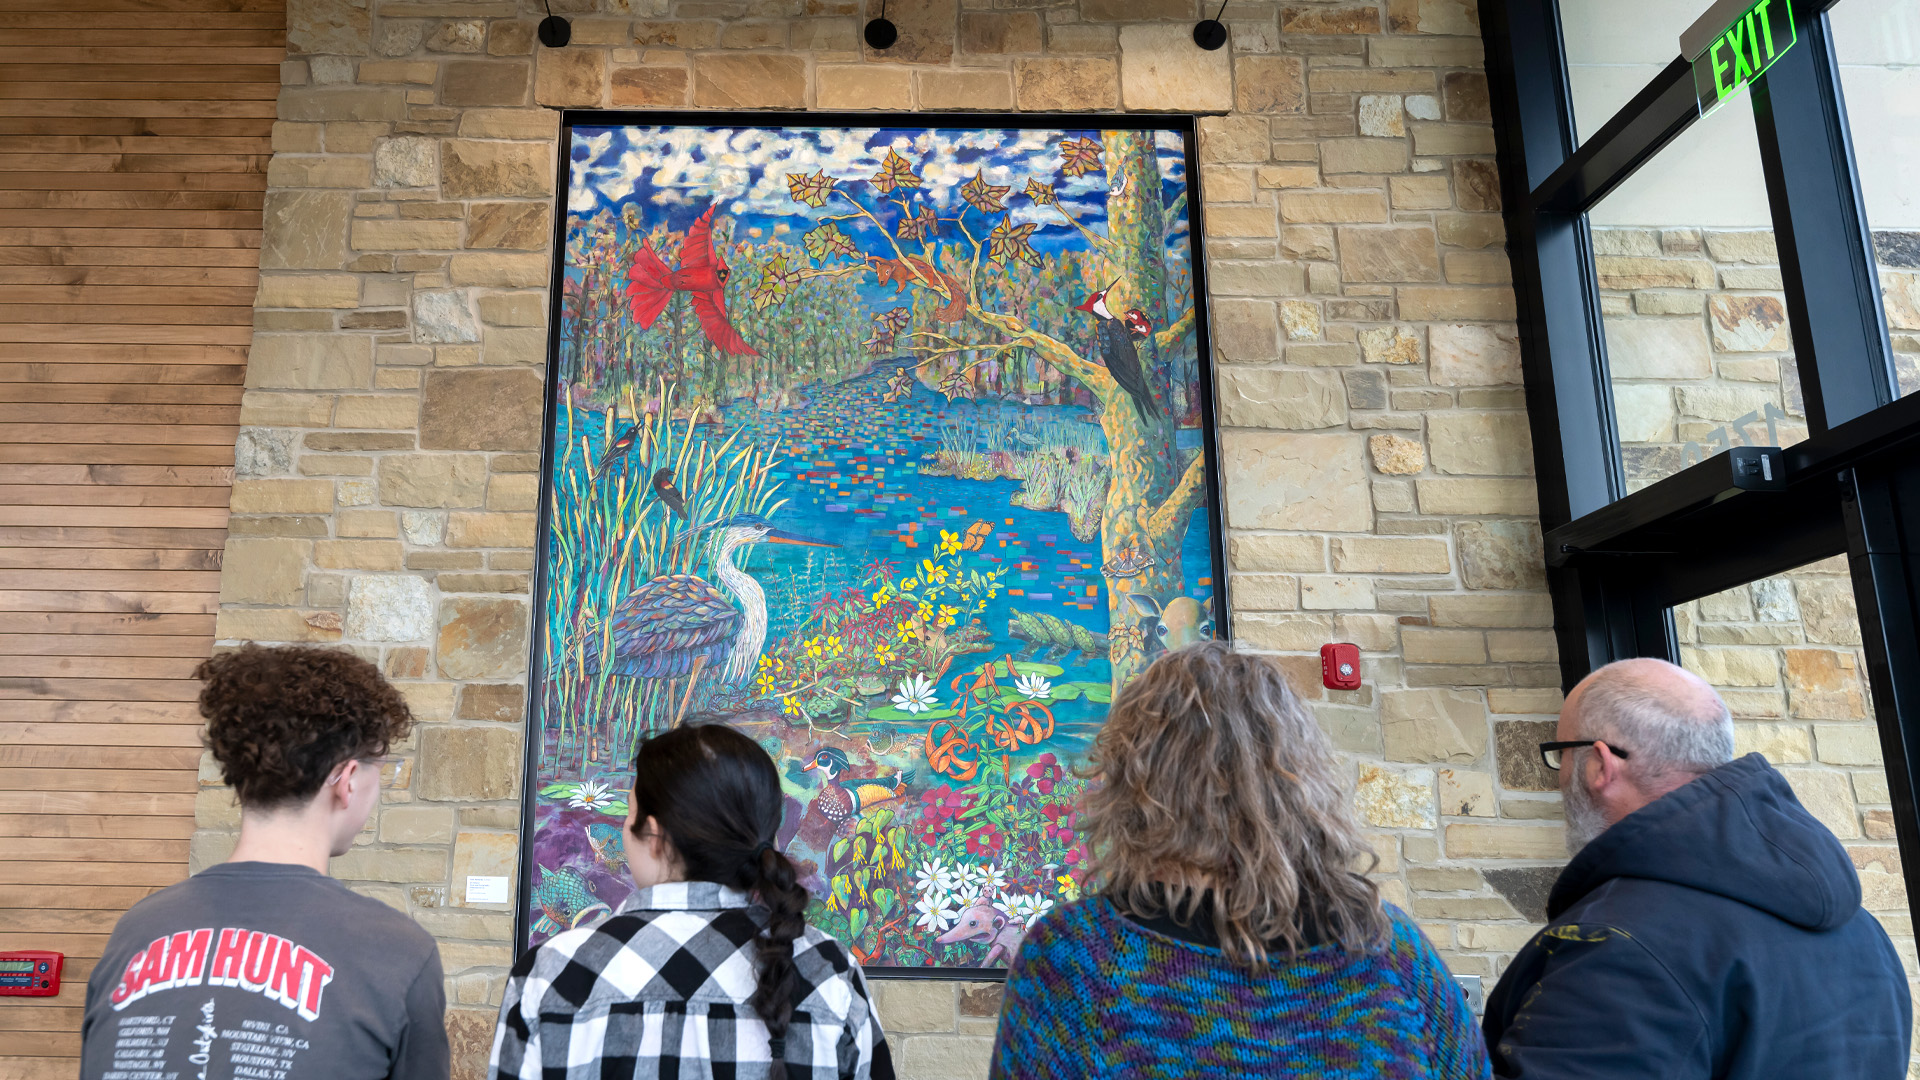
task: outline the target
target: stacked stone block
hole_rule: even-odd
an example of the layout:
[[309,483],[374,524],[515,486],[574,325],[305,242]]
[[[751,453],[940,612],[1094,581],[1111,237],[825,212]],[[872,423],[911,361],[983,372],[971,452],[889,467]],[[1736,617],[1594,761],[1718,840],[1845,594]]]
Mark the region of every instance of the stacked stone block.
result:
[[[1616,415],[1629,489],[1638,490],[1726,447],[1717,434],[1735,445],[1791,445],[1808,437],[1806,414],[1772,230],[1657,228],[1595,227],[1593,237]],[[1903,232],[1881,232],[1874,236],[1885,311],[1892,331],[1897,395],[1920,388],[1920,237]],[[1778,411],[1770,429],[1765,418],[1769,406]]]
[[1683,666],[1713,683],[1735,715],[1736,754],[1759,753],[1783,772],[1803,805],[1844,843],[1860,876],[1865,905],[1892,937],[1914,988],[1920,991],[1920,961],[1895,836],[1888,782],[1871,697],[1854,594],[1845,557],[1836,557],[1693,601],[1674,609]]
[[[1210,54],[1191,45],[1194,0],[920,0],[888,9],[902,36],[886,53],[864,48],[857,0],[553,0],[574,22],[573,46],[556,52],[534,44],[535,0],[293,0],[219,627],[220,639],[333,643],[375,659],[404,690],[423,720],[372,824],[334,873],[418,919],[443,941],[460,1075],[478,1075],[511,950],[511,906],[467,904],[466,876],[515,873],[558,108],[1201,111],[1199,147],[1235,631],[1242,647],[1279,656],[1337,744],[1377,850],[1380,887],[1418,917],[1458,972],[1493,976],[1531,932],[1562,849],[1558,806],[1531,746],[1560,704],[1477,19],[1471,0],[1308,0],[1230,5],[1231,46]],[[995,1004],[977,983],[889,983],[879,996],[908,1077],[981,1076]],[[1319,689],[1316,649],[1331,639],[1359,643],[1367,685],[1349,693]],[[221,858],[231,843],[232,803],[207,774],[195,865]]]

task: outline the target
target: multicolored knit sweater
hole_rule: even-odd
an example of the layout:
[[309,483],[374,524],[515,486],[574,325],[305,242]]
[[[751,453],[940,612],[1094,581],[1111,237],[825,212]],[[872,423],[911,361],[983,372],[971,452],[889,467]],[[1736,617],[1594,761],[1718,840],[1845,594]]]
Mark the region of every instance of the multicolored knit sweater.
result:
[[1329,944],[1277,957],[1266,973],[1256,974],[1232,966],[1220,950],[1159,934],[1124,917],[1106,898],[1094,897],[1053,910],[1030,929],[1010,970],[990,1075],[1011,1080],[1096,1077],[1308,1077],[1321,1080],[1482,1080],[1490,1075],[1484,1044],[1462,993],[1437,954],[1405,913],[1389,905],[1392,940],[1379,954],[1355,955]]

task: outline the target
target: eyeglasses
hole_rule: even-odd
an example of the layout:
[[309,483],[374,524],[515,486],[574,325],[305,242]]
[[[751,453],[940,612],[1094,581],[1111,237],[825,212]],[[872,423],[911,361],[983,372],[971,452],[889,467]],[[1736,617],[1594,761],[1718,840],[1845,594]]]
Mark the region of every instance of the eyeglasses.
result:
[[[1600,744],[1601,740],[1544,741],[1538,745],[1542,760],[1548,769],[1556,771],[1561,769],[1563,752],[1567,750]],[[1628,752],[1609,743],[1608,748],[1615,756],[1624,760],[1630,757]]]

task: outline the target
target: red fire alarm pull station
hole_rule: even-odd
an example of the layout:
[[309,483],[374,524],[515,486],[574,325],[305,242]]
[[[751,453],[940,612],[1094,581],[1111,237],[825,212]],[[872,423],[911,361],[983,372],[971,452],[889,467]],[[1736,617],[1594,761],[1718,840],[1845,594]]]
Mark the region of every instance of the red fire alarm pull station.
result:
[[56,996],[59,992],[63,954],[47,951],[0,951],[0,996]]
[[1351,643],[1330,643],[1322,646],[1321,653],[1323,684],[1327,689],[1350,690],[1359,688],[1361,683],[1359,646]]

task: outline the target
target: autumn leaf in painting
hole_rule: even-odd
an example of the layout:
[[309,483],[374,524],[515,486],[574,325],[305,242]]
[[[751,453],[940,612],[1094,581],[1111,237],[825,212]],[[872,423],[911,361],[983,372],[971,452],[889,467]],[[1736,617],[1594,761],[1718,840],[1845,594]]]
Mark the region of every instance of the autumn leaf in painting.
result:
[[1030,223],[1015,225],[1008,216],[989,233],[989,260],[1004,267],[1009,260],[1022,261],[1037,268],[1042,265],[1041,256],[1031,247],[1030,238],[1038,224]]
[[792,199],[815,208],[823,206],[833,191],[835,180],[826,176],[823,171],[817,171],[811,174],[787,173],[786,178]]
[[803,246],[808,255],[817,259],[824,259],[836,254],[858,258],[862,253],[853,240],[840,230],[836,224],[827,222],[803,235]]
[[752,289],[751,296],[756,310],[761,310],[785,300],[802,280],[800,272],[797,268],[789,269],[785,254],[774,256],[766,267],[759,282]]
[[967,202],[984,213],[998,213],[1007,210],[1003,199],[1011,190],[1011,186],[1000,186],[989,184],[984,180],[983,171],[981,171],[960,188],[960,194]]
[[894,348],[895,336],[884,328],[877,328],[871,336],[862,343],[870,353],[878,355],[890,352]]
[[1024,193],[1035,205],[1057,205],[1057,196],[1053,187],[1049,184],[1043,184],[1036,180],[1029,178]]
[[903,307],[896,307],[884,312],[878,313],[874,316],[875,320],[881,324],[887,334],[893,335],[904,329],[910,324],[912,316],[910,309]]
[[1060,144],[1062,159],[1062,171],[1069,176],[1077,177],[1102,168],[1103,145],[1094,139],[1066,138]]
[[883,195],[888,194],[897,188],[918,188],[921,184],[921,178],[913,169],[912,164],[895,150],[890,149],[878,172],[871,178],[872,182]]
[[921,205],[915,214],[903,216],[897,225],[897,237],[903,240],[930,238],[938,233],[938,217],[930,206]]

